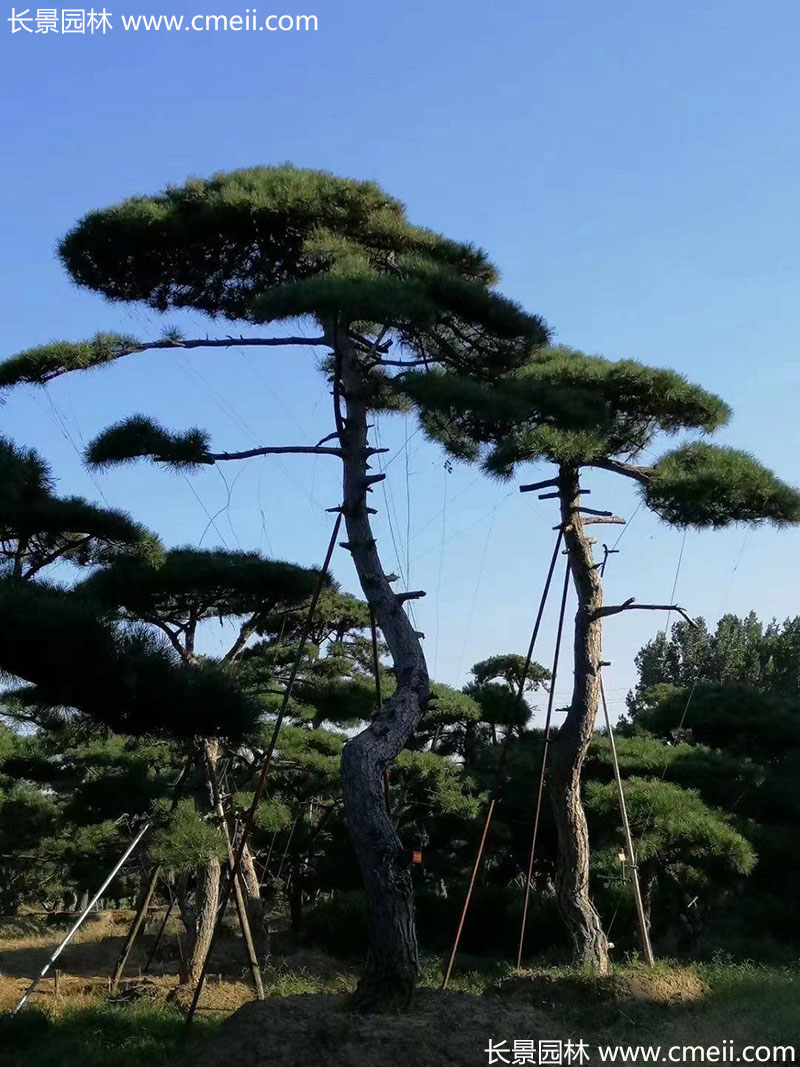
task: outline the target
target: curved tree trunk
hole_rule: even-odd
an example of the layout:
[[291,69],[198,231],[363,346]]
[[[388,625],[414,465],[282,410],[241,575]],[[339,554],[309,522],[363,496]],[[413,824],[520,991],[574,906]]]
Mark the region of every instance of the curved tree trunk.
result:
[[559,491],[565,541],[578,600],[574,634],[574,680],[571,704],[566,717],[552,744],[550,791],[558,835],[559,850],[556,884],[558,906],[572,938],[575,962],[604,974],[609,968],[608,943],[589,893],[589,835],[581,794],[582,770],[595,725],[600,699],[600,664],[602,657],[602,621],[594,615],[603,604],[602,584],[579,509],[578,472],[561,469]]
[[[343,507],[349,547],[363,591],[392,656],[397,689],[366,729],[346,743],[342,758],[342,783],[345,814],[364,883],[369,911],[369,953],[365,972],[354,995],[352,1005],[362,1011],[408,1006],[413,993],[419,967],[408,853],[404,849],[385,802],[384,773],[410,737],[429,698],[429,677],[419,638],[384,573],[370,525],[367,503],[369,449],[367,438],[367,405],[363,389],[363,373],[348,339],[338,330],[331,339],[337,362],[334,385],[335,414],[343,456]],[[344,417],[338,408],[340,395],[344,402]]]

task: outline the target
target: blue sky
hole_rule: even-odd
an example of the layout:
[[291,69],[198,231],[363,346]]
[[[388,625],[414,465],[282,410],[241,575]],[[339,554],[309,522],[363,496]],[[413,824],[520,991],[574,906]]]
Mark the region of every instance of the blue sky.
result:
[[[0,31],[5,165],[0,172],[4,215],[0,278],[5,353],[58,337],[78,338],[105,327],[153,337],[166,324],[145,309],[113,307],[70,286],[52,254],[56,239],[86,210],[195,174],[285,160],[378,181],[407,204],[413,220],[485,246],[503,271],[502,290],[548,318],[563,344],[676,368],[727,397],[736,413],[720,440],[753,450],[788,479],[798,482],[798,227],[800,7],[791,2],[659,4],[573,0],[372,4],[348,0],[260,1],[259,13],[315,13],[317,33],[124,33],[121,13],[244,13],[244,5],[109,3],[112,31],[100,37],[9,34],[9,5]],[[147,467],[91,477],[79,463],[82,444],[111,421],[144,410],[175,426],[204,425],[220,448],[313,441],[331,429],[325,385],[307,351],[134,357],[104,372],[59,380],[45,392],[17,391],[0,411],[3,432],[40,449],[52,463],[61,488],[126,507],[171,543],[228,543],[312,564],[322,556],[339,483],[335,460],[300,458],[252,461],[243,471],[206,472],[190,481]],[[389,565],[410,563],[410,583],[430,594],[416,609],[432,665],[441,681],[464,682],[469,664],[496,651],[523,650],[552,542],[553,508],[466,468],[445,473],[442,456],[404,419],[382,421],[381,439],[395,451],[378,520],[379,542]],[[691,612],[715,620],[724,609],[782,618],[799,610],[795,573],[800,531],[730,531],[686,536],[676,598]],[[639,510],[608,572],[608,600],[665,601],[672,591],[683,538]],[[612,710],[621,710],[636,649],[664,623],[657,615],[631,613],[606,626]],[[637,502],[629,486],[592,474],[593,503],[630,516]],[[205,332],[206,323],[171,314],[166,322]],[[342,554],[334,571],[352,589],[350,561]],[[554,627],[550,619],[538,657],[548,662]],[[566,699],[570,664],[564,663],[557,696]]]

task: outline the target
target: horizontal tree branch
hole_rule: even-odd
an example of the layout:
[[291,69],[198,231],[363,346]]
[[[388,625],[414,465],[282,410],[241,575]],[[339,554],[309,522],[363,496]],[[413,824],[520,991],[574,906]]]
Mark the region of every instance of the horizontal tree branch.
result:
[[306,454],[342,456],[341,450],[337,448],[315,446],[284,446],[260,447],[238,452],[207,453],[204,462],[212,463],[222,461],[240,460],[275,454]]
[[619,474],[637,481],[643,484],[647,484],[650,478],[650,473],[652,468],[623,463],[623,462],[610,459],[597,459],[586,465],[599,469],[608,471]]
[[592,613],[592,617],[596,619],[611,616],[629,610],[642,610],[675,612],[682,616],[693,628],[699,629],[698,625],[688,614],[683,607],[675,604],[662,605],[654,604],[641,604],[635,603],[634,598],[630,598],[621,605],[612,605],[601,607]]
[[311,338],[295,336],[286,337],[260,338],[239,337],[192,339],[175,339],[163,338],[157,341],[137,343],[130,351],[134,352],[149,350],[236,347],[314,346],[323,345],[327,343],[324,337]]

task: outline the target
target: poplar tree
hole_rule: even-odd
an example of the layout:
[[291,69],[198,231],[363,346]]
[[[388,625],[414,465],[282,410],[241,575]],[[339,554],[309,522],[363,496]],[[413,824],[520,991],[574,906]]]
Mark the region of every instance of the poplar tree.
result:
[[681,444],[647,464],[642,457],[659,438],[687,431],[709,434],[727,424],[732,412],[723,400],[670,370],[654,368],[631,360],[612,361],[562,346],[535,350],[523,366],[489,386],[472,377],[445,370],[409,372],[400,387],[421,408],[427,432],[457,457],[482,462],[488,473],[507,479],[525,462],[546,463],[556,468],[552,475],[528,488],[546,491],[556,498],[578,604],[574,625],[574,682],[570,705],[552,746],[548,784],[560,843],[556,885],[559,907],[573,940],[575,960],[602,973],[608,969],[608,944],[589,892],[589,837],[581,796],[581,773],[595,726],[600,697],[603,621],[632,610],[666,610],[686,614],[681,606],[640,603],[632,596],[621,604],[605,605],[601,569],[593,554],[589,524],[622,521],[599,509],[584,506],[581,477],[596,469],[630,480],[638,489],[643,504],[673,528],[719,528],[734,523],[783,525],[800,522],[800,495],[747,453],[700,439]]
[[202,431],[174,432],[140,416],[112,429],[90,448],[90,460],[108,463],[143,456],[182,468],[278,452],[333,456],[342,462],[342,512],[350,551],[364,595],[382,633],[392,660],[397,689],[378,715],[344,747],[342,762],[344,806],[369,905],[370,952],[354,1003],[363,1010],[408,1003],[416,980],[418,960],[408,857],[384,800],[384,773],[408,740],[429,700],[430,686],[420,638],[402,605],[415,591],[395,592],[381,560],[372,531],[368,493],[382,475],[371,473],[370,412],[399,405],[395,380],[421,365],[458,371],[488,381],[520,364],[531,347],[548,341],[548,329],[539,317],[527,314],[493,290],[498,274],[483,252],[410,223],[403,205],[375,184],[287,166],[253,168],[191,181],[157,195],[137,197],[85,216],[59,244],[60,259],[75,282],[114,301],[142,303],[161,312],[180,307],[251,325],[311,319],[317,326],[312,337],[303,332],[241,337],[184,338],[174,331],[149,341],[118,334],[101,334],[83,342],[56,342],[25,351],[0,365],[0,386],[23,382],[44,383],[64,372],[95,367],[146,349],[184,352],[196,348],[324,346],[330,352],[325,367],[332,388],[332,431],[322,442],[294,445],[274,444],[238,452],[214,452]]

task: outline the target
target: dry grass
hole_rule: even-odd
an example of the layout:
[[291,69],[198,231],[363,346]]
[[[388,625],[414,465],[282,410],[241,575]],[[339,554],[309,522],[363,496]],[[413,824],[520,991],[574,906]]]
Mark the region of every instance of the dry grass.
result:
[[[57,996],[54,968],[35,990],[31,1002],[51,1017],[70,1009],[109,1001],[109,980],[134,913],[130,910],[103,912],[83,926],[56,962],[60,973]],[[46,923],[44,917],[29,915],[16,919],[0,919],[0,1012],[14,1007],[29,983],[41,970],[71,924],[72,916]],[[185,991],[178,990],[179,940],[182,929],[180,920],[171,917],[149,973],[141,973],[164,914],[156,913],[139,939],[127,963],[126,974],[112,1003],[174,1004],[184,1008]],[[341,963],[320,952],[305,949],[287,955],[273,956],[263,974],[266,994],[275,997],[310,991],[345,992],[353,988],[355,975],[342,971]],[[206,1013],[229,1014],[254,998],[248,979],[241,941],[236,930],[228,929],[215,947],[210,971],[198,1008]]]

